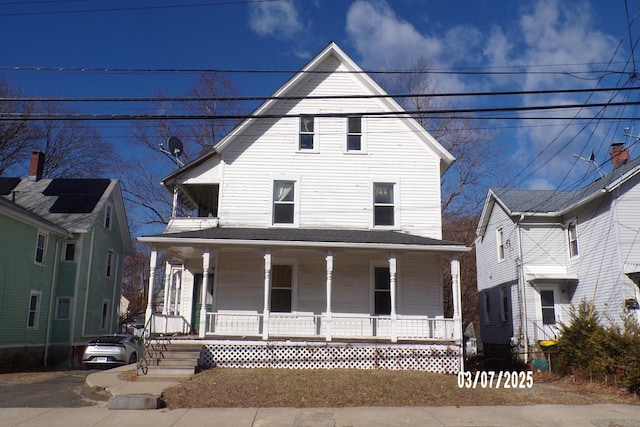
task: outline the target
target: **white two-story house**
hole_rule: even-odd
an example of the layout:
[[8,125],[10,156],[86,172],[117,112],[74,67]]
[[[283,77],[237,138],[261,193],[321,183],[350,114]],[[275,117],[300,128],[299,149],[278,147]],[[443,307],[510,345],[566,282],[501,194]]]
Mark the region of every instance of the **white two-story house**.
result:
[[478,227],[476,242],[477,271],[482,337],[485,353],[516,347],[523,357],[542,340],[551,340],[560,336],[561,323],[570,324],[570,309],[583,301],[593,304],[603,322],[621,322],[624,316],[630,315],[640,319],[638,307],[640,267],[640,157],[630,161],[628,149],[614,143],[611,152],[612,171],[603,177],[578,190],[524,190],[504,188],[490,189]]
[[[138,239],[152,248],[151,263],[153,284],[160,250],[166,255],[164,313],[154,313],[150,304],[146,314],[159,332],[178,318],[203,340],[210,340],[211,362],[224,366],[225,357],[247,357],[233,366],[265,366],[268,357],[272,366],[307,367],[384,367],[457,372],[461,365],[461,311],[458,256],[469,248],[442,239],[440,178],[454,160],[451,154],[392,99],[335,44],[331,43],[211,150],[164,179],[163,184],[174,196],[176,209],[164,233]],[[454,318],[444,318],[442,261],[450,263],[454,301]],[[226,345],[235,347],[233,352],[215,353]],[[187,208],[187,215],[180,215],[180,206]]]

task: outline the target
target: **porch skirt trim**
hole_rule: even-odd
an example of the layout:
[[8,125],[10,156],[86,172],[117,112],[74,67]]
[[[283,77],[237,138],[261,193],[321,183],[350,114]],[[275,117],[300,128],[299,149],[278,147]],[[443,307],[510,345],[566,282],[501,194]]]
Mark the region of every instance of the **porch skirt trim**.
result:
[[200,357],[201,368],[219,367],[246,368],[324,369],[365,369],[410,370],[455,374],[460,370],[461,348],[454,344],[365,344],[298,342],[241,342],[209,343],[204,345]]

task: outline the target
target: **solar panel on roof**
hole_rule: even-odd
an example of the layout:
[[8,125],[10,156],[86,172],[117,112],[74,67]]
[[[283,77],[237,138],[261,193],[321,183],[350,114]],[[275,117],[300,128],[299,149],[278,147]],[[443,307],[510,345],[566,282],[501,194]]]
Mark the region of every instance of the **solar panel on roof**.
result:
[[21,180],[20,178],[2,177],[0,177],[0,195],[9,195],[11,192],[18,184]]
[[71,194],[59,196],[50,208],[48,212],[55,213],[91,213],[97,204],[101,197],[101,194],[83,194],[81,195]]
[[103,194],[110,183],[110,179],[68,179],[61,178],[57,179],[53,179],[43,192],[44,196],[53,196],[65,194]]

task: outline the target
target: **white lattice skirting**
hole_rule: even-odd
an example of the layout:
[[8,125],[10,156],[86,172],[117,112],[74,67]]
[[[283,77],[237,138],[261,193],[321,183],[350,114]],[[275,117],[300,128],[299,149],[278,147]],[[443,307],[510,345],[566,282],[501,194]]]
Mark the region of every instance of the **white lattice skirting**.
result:
[[456,374],[460,368],[460,348],[454,345],[434,344],[395,344],[391,345],[377,344],[265,342],[264,342],[218,343],[205,344],[201,352],[200,363],[204,367],[265,368],[309,369],[330,369],[334,368],[361,369],[413,370]]

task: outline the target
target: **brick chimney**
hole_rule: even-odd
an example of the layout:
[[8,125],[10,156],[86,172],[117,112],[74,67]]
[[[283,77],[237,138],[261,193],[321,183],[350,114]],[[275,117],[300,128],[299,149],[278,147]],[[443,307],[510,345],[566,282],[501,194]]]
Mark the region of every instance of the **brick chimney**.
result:
[[33,151],[31,155],[30,161],[29,172],[28,180],[34,182],[38,181],[43,178],[43,171],[45,159],[45,155],[40,151]]
[[630,159],[629,153],[628,149],[624,147],[624,143],[612,143],[611,146],[610,156],[612,165],[612,171],[623,165],[627,163]]

